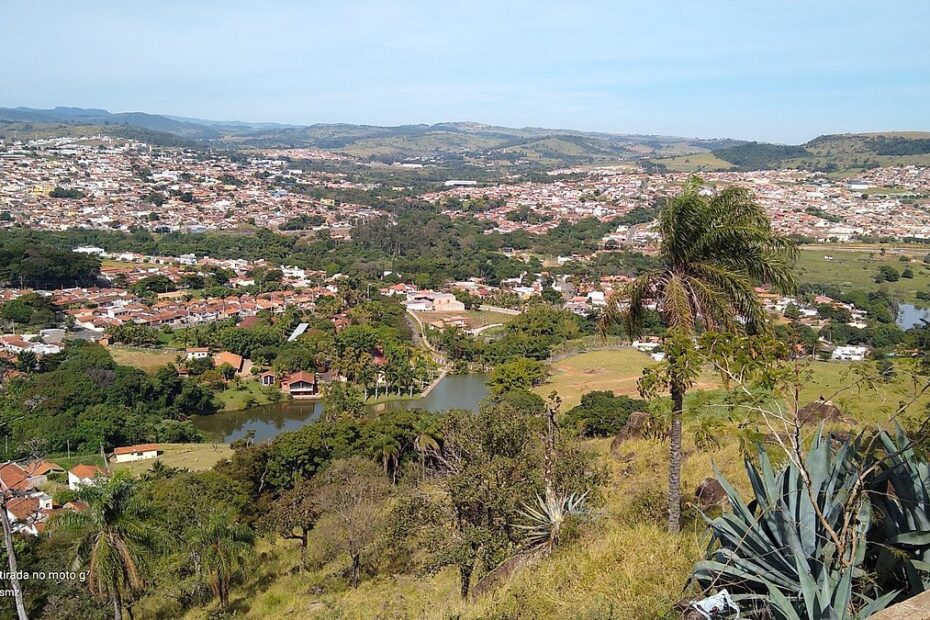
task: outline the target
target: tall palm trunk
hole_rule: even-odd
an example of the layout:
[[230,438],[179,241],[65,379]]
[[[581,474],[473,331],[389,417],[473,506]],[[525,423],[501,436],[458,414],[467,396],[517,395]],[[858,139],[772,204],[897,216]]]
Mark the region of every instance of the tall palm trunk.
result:
[[112,596],[112,600],[114,611],[114,620],[122,620],[122,603],[120,595],[118,591],[115,591]]
[[6,496],[4,494],[3,499],[0,503],[0,520],[2,524],[5,545],[10,573],[9,580],[13,589],[18,619],[21,620],[29,620],[25,609],[22,589],[18,575],[18,568],[17,561],[13,544],[11,526],[7,515],[6,504]]
[[674,381],[671,385],[672,409],[672,415],[670,433],[669,475],[668,486],[668,530],[676,534],[680,528],[681,469],[681,438],[684,388],[680,383]]

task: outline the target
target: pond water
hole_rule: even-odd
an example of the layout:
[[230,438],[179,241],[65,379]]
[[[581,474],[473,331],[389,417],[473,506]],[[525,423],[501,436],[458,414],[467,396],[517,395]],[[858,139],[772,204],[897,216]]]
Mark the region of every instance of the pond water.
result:
[[899,304],[896,322],[900,329],[907,330],[920,325],[922,320],[926,320],[930,323],[930,309],[917,307],[911,304]]
[[[317,400],[287,400],[240,411],[220,413],[209,416],[198,416],[194,418],[194,426],[209,434],[222,436],[225,444],[241,438],[249,431],[255,431],[255,441],[269,439],[281,433],[296,430],[320,418],[323,411],[323,403]],[[425,398],[391,401],[372,406],[375,411],[392,411],[402,409],[419,408],[435,412],[457,409],[477,410],[478,403],[488,394],[485,374],[472,373],[459,375],[449,375],[443,378]]]

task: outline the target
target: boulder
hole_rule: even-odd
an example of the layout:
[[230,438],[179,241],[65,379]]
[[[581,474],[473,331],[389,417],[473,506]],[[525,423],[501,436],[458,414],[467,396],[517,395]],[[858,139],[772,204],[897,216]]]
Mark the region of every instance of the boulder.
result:
[[841,410],[829,400],[819,400],[810,403],[801,408],[798,412],[798,416],[799,420],[802,425],[816,425],[822,422],[841,422],[846,420]]
[[702,509],[721,505],[725,504],[728,500],[727,494],[719,481],[714,478],[708,477],[701,481],[694,494],[696,503]]
[[616,433],[611,445],[611,451],[615,453],[623,443],[629,440],[642,438],[646,432],[649,426],[651,417],[649,413],[643,412],[634,412],[630,414],[627,423]]

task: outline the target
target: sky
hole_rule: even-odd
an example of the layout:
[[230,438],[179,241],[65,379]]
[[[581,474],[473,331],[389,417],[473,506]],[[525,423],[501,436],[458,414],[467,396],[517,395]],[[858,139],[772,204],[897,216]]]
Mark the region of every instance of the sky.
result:
[[267,121],[298,124],[342,122],[379,125],[471,121],[515,127],[525,126],[696,137],[728,137],[796,144],[826,133],[890,130],[930,130],[930,1],[696,1],[610,2],[516,1],[228,0],[5,0],[0,11],[0,106],[80,106],[222,120]]

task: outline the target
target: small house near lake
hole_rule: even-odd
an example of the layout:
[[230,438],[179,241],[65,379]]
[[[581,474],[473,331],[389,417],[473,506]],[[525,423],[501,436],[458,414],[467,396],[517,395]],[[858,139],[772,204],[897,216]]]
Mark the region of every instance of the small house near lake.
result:
[[111,459],[117,463],[123,463],[156,458],[159,453],[159,446],[156,444],[140,444],[115,448]]
[[315,374],[303,371],[299,371],[288,375],[281,380],[281,390],[296,398],[305,398],[314,397],[319,394],[319,385]]

